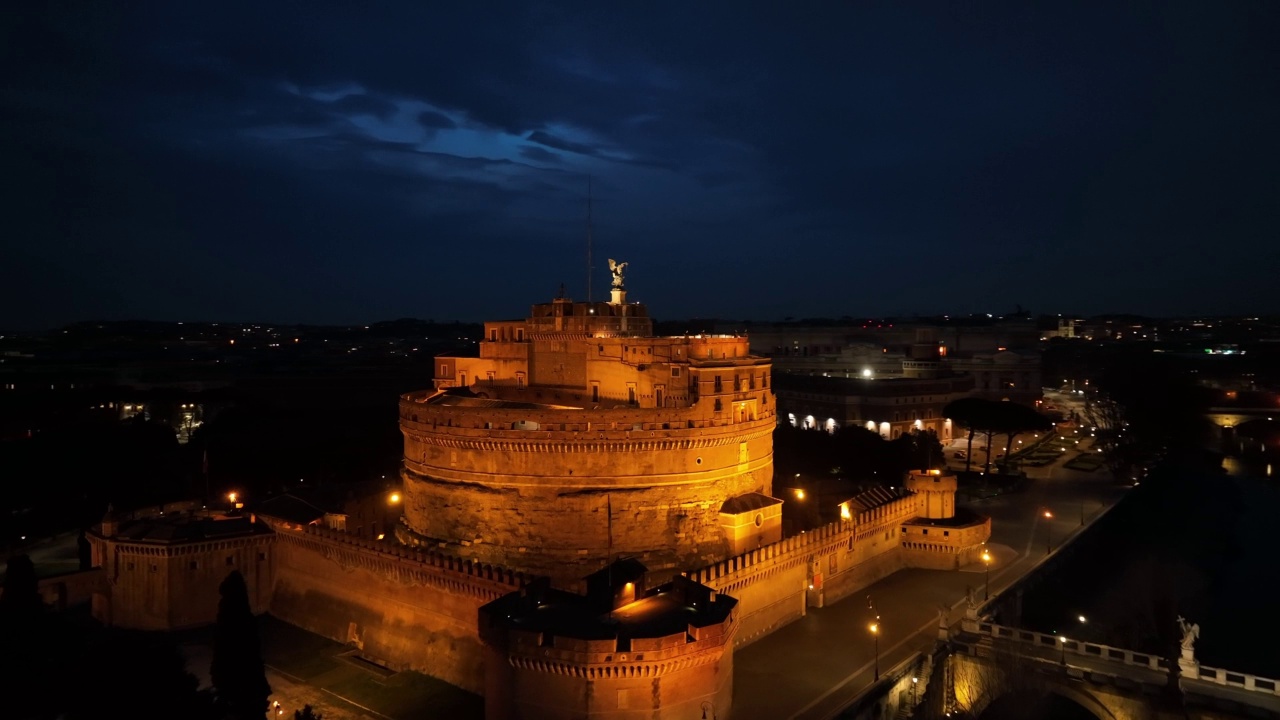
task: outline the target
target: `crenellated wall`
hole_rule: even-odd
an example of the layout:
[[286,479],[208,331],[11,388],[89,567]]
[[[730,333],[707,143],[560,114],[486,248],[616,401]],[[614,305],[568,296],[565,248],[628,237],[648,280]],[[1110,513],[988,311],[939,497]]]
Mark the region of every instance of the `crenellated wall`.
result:
[[904,531],[920,510],[920,497],[909,495],[854,515],[850,520],[839,521],[688,573],[689,578],[739,599],[740,626],[735,644],[745,645],[806,614],[807,607],[820,607],[840,600],[905,567],[954,568],[958,562],[971,560],[969,554],[990,536],[990,519],[984,518],[971,525],[950,528],[949,542],[923,543],[907,542]]
[[737,420],[728,408],[719,416],[695,408],[582,410],[442,407],[418,402],[409,395],[401,403],[401,424],[405,438],[403,543],[560,578],[576,579],[602,567],[610,556],[632,555],[656,571],[696,567],[729,555],[729,542],[721,523],[720,510],[727,499],[750,493],[770,494],[772,487],[772,417]]
[[409,669],[428,674],[473,692],[484,692],[483,651],[477,628],[478,607],[519,588],[525,577],[505,569],[394,545],[357,539],[342,533],[311,526],[303,530],[277,530],[278,570],[270,609],[275,616],[311,631],[358,648],[364,656],[393,668]]

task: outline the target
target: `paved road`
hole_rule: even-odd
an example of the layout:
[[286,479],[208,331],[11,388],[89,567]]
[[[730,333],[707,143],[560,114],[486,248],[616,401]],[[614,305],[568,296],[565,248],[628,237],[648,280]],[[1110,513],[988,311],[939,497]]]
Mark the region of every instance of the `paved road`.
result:
[[[950,610],[948,622],[960,619],[968,587],[982,597],[985,569],[979,564],[952,571],[912,570],[902,571],[831,607],[811,610],[806,617],[736,652],[733,716],[743,720],[808,719],[829,718],[847,705],[873,682],[877,651],[868,627],[872,613],[868,608],[869,595],[880,616],[879,666],[883,671],[930,647],[937,635],[938,607],[945,604]],[[1104,471],[1080,474],[1057,465],[1041,469],[1043,477],[1029,480],[1023,491],[966,505],[993,518],[992,548],[996,559],[989,574],[992,595],[1015,582],[1046,557],[1046,534],[1053,548],[1081,529],[1080,510],[1082,503],[1087,523],[1122,496],[1126,488],[1113,483]],[[1053,514],[1052,520],[1042,517],[1046,508]]]

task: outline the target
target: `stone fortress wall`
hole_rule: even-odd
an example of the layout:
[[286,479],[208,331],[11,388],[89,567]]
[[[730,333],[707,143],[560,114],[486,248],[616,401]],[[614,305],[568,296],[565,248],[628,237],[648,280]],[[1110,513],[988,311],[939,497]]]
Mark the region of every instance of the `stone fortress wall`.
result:
[[430,393],[407,394],[401,401],[401,424],[405,439],[404,483],[405,501],[401,541],[421,547],[444,548],[461,556],[564,578],[578,578],[603,566],[610,556],[633,555],[654,570],[696,566],[726,557],[730,552],[719,512],[726,499],[750,493],[771,494],[773,416],[737,416],[730,409],[710,415],[701,408],[533,409],[440,406],[423,403]]
[[299,530],[277,529],[277,567],[270,608],[272,614],[290,623],[358,649],[363,657],[394,669],[419,671],[476,693],[484,692],[484,650],[479,638],[477,620],[481,606],[519,588],[529,578],[498,567],[396,545],[359,539],[341,532],[310,526]]
[[[276,576],[269,610],[283,620],[359,649],[363,656],[389,667],[423,672],[473,692],[483,693],[485,652],[477,622],[479,607],[521,587],[530,577],[500,567],[406,547],[357,539],[347,534],[311,526],[303,530],[278,530]],[[919,512],[920,496],[912,495],[831,524],[692,571],[687,577],[739,600],[734,645],[744,646],[805,615],[808,609],[838,601],[905,567],[954,567],[955,557],[973,549],[961,543],[984,542],[989,520],[922,549],[900,543],[902,524]],[[613,669],[589,679],[600,683],[611,679],[638,684],[621,670]]]
[[[268,611],[285,621],[355,648],[364,657],[391,668],[416,670],[477,693],[484,693],[486,650],[479,636],[479,607],[524,586],[531,577],[508,569],[447,554],[357,538],[352,535],[315,526],[292,528],[276,523],[273,535],[263,536],[249,561],[262,572],[247,577],[258,611]],[[903,527],[922,510],[922,495],[909,495],[843,520],[686,573],[689,578],[739,600],[734,645],[745,645],[803,616],[807,610],[846,597],[902,567],[953,567],[957,558],[975,549],[965,544],[985,541],[989,520],[916,548],[903,539]],[[175,581],[177,576],[138,566],[139,588],[114,586],[106,624],[140,628],[180,627],[169,615],[151,617],[142,598],[159,593],[182,595],[172,605],[192,604],[190,584]],[[640,667],[632,657],[626,664],[618,657],[610,667],[595,670],[597,677],[562,680],[572,685],[581,680],[640,692],[646,678],[624,668]],[[190,559],[185,553],[175,559],[187,573]],[[690,681],[711,670],[690,667]],[[208,572],[227,570],[221,562],[208,564]],[[209,591],[207,601],[216,607],[217,593]]]

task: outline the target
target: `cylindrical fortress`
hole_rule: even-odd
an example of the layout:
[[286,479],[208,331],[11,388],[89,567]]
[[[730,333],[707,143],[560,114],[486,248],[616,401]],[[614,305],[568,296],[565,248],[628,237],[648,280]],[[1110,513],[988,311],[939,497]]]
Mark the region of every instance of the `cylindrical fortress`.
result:
[[429,393],[405,395],[401,402],[401,423],[405,439],[403,540],[414,544],[442,545],[466,557],[522,570],[573,579],[606,564],[611,557],[636,556],[654,570],[693,567],[724,558],[729,550],[719,511],[727,500],[747,493],[771,493],[773,415],[741,422],[718,422],[693,408],[630,408],[591,410],[543,406],[507,407],[499,401]]
[[654,571],[693,568],[775,539],[781,530],[772,491],[772,434],[776,418],[768,358],[751,356],[746,336],[696,334],[656,338],[644,305],[625,303],[617,291],[613,303],[575,303],[564,297],[534,306],[527,320],[488,322],[476,357],[437,356],[434,390],[404,395],[399,406],[404,443],[404,515],[397,535],[402,542],[429,547],[513,569],[577,580],[620,556],[634,556]]

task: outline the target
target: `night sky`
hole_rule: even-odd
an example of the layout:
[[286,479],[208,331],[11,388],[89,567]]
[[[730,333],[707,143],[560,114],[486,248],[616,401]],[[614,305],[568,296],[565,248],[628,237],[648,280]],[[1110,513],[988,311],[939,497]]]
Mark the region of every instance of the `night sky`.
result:
[[630,299],[646,302],[656,316],[765,319],[1010,311],[1017,305],[1044,313],[1268,313],[1280,311],[1280,2],[745,3],[187,2],[33,2],[31,11],[0,10],[0,178],[0,327],[39,329],[88,318],[354,323],[405,317],[470,320],[518,317],[565,285],[574,299],[585,299],[585,223],[588,176],[594,176],[595,298],[607,294],[607,257],[628,260]]

